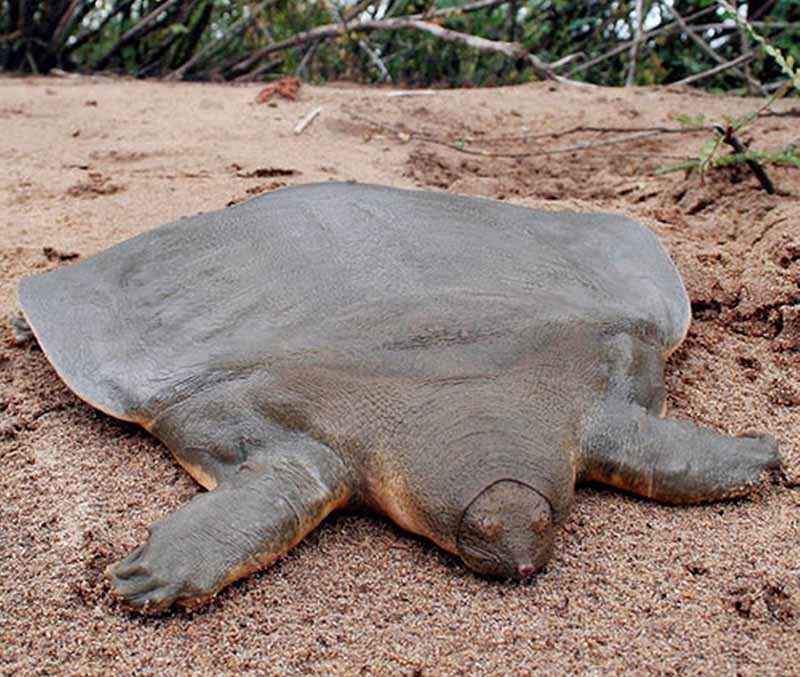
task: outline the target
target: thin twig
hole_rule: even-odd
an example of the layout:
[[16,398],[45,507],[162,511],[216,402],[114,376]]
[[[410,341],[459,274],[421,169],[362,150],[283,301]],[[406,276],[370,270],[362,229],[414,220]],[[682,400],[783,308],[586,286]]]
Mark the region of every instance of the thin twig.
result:
[[[538,149],[534,151],[506,153],[489,151],[469,148],[462,143],[447,141],[422,133],[395,128],[389,125],[373,121],[356,114],[350,114],[353,118],[369,125],[376,129],[389,132],[406,142],[416,140],[446,147],[470,155],[489,158],[520,158],[561,154],[588,150],[637,141],[666,134],[685,134],[705,131],[704,127],[669,128],[661,127],[645,128],[641,131],[600,141],[581,143],[554,149]],[[596,128],[579,126],[546,135],[552,138],[582,131],[618,131],[620,128]]]
[[715,129],[714,125],[696,125],[681,127],[648,126],[634,127],[617,127],[585,125],[577,125],[572,127],[556,131],[533,134],[526,134],[515,136],[485,137],[481,138],[481,142],[486,143],[513,142],[523,142],[546,138],[555,139],[579,133],[593,132],[602,134],[615,133],[626,133],[655,132],[666,135],[673,134],[690,134],[704,132]]
[[643,0],[636,0],[635,7],[635,39],[630,49],[630,60],[628,72],[626,79],[625,86],[629,87],[633,85],[635,81],[635,77],[638,52],[638,48],[641,41],[643,20]]
[[553,70],[557,70],[566,66],[578,59],[586,55],[582,52],[576,52],[565,56],[555,61],[548,63]]
[[117,15],[131,7],[135,0],[127,0],[113,7],[109,12],[97,26],[80,34],[74,42],[65,45],[62,53],[65,57],[79,48],[89,40],[102,32],[110,21]]
[[348,22],[362,13],[374,0],[360,0],[358,3],[347,11],[344,16],[344,20]]
[[313,58],[319,45],[321,44],[322,40],[313,41],[304,54],[299,64],[295,69],[294,74],[295,77],[300,77],[303,71],[307,69]]
[[130,29],[95,63],[94,68],[101,70],[105,68],[113,57],[118,53],[120,49],[132,41],[149,32],[163,22],[166,16],[165,13],[181,0],[166,0],[146,15],[134,26]]
[[[366,39],[360,38],[357,42],[358,47],[365,52],[374,65],[378,68],[384,81],[392,82],[392,79],[388,69],[376,51],[370,45]],[[325,4],[341,23],[347,33],[349,20],[358,13],[356,9],[352,10],[348,15],[343,15],[338,6],[331,0],[324,0]]]
[[302,134],[305,130],[315,119],[322,111],[322,106],[317,108],[313,109],[310,113],[297,123],[292,132],[296,135]]
[[379,70],[381,72],[382,78],[385,82],[392,82],[392,77],[386,65],[377,53],[369,44],[366,40],[360,39],[358,42],[358,46],[365,52],[373,63]]
[[[682,31],[686,33],[690,39],[694,41],[702,51],[712,58],[717,64],[721,64],[725,63],[724,59],[712,49],[708,43],[704,40],[688,25],[686,21],[674,7],[662,2],[662,6],[671,14],[681,27]],[[758,88],[762,94],[766,94],[761,83],[757,82],[744,71],[737,67],[731,67],[738,75],[748,83],[748,86]]]
[[390,98],[407,97],[412,97],[434,95],[439,94],[441,90],[426,89],[422,90],[400,90],[386,93],[386,96]]
[[[761,83],[757,83],[752,76],[748,61],[743,66],[743,71],[748,90],[748,94],[753,95],[759,93],[763,95],[768,94]],[[747,53],[751,51],[750,39],[747,30],[743,24],[739,23],[738,28],[740,40],[740,44],[742,53]]]
[[[257,15],[252,9],[253,5],[248,5],[243,8],[243,14],[229,29],[212,40],[186,62],[165,76],[165,80],[173,80],[180,79],[196,64],[202,59],[226,42],[233,38],[245,29],[249,24],[255,20]],[[277,0],[266,0],[262,9],[274,3]]]
[[234,79],[234,82],[252,82],[258,80],[265,74],[270,72],[283,65],[285,61],[284,56],[270,61],[249,72]]
[[71,0],[69,7],[64,10],[56,27],[51,36],[48,49],[51,54],[57,54],[60,50],[67,38],[71,29],[83,18],[93,6],[91,3],[85,3],[84,0]]
[[554,149],[540,149],[535,151],[504,153],[469,149],[460,144],[448,142],[423,135],[415,135],[411,138],[449,147],[460,152],[472,155],[495,158],[522,158],[534,156],[545,156],[570,153],[632,142],[661,135],[661,132],[643,132],[595,142],[581,143]]
[[[590,68],[627,50],[635,42],[641,43],[662,34],[674,31],[681,27],[674,21],[667,24],[643,33],[639,38],[624,42],[611,50],[575,67],[567,73],[566,77],[571,78],[581,72]],[[716,11],[716,6],[711,6],[687,16],[686,21],[692,20]]]
[[687,85],[735,67],[753,58],[753,53],[742,55],[734,59],[702,72],[688,77],[676,82],[669,84],[672,85]]
[[520,44],[491,40],[450,30],[425,20],[429,18],[440,18],[505,4],[509,0],[480,0],[471,4],[427,13],[379,20],[363,20],[344,26],[338,23],[323,25],[261,49],[235,65],[232,70],[239,73],[247,71],[270,54],[313,41],[333,38],[348,32],[368,32],[382,30],[413,29],[430,33],[443,40],[465,45],[480,51],[502,53],[511,58],[523,58],[527,60],[535,72],[542,78],[577,84],[555,74],[547,63],[530,53]]
[[[760,28],[766,30],[772,30],[795,29],[800,28],[800,22],[795,22],[773,21],[768,22],[760,21],[749,21],[750,25],[756,28]],[[714,23],[694,24],[693,27],[696,31],[701,32],[709,30],[716,30],[733,29],[736,25],[733,23],[718,22]]]
[[526,59],[531,65],[535,73],[543,79],[556,80],[562,82],[570,82],[565,78],[556,75],[548,64],[526,50],[521,44],[502,41],[493,41],[488,39],[443,28],[437,24],[424,21],[400,19],[391,20],[399,28],[412,28],[429,33],[442,40],[459,44],[484,52],[502,53],[511,59]]

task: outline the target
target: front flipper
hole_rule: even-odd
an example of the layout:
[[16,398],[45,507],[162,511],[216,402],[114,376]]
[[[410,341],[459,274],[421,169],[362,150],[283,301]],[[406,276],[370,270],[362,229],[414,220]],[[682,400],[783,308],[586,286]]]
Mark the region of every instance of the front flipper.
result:
[[22,346],[35,340],[35,336],[29,324],[22,313],[18,313],[9,317],[9,322],[11,329],[11,336],[13,344],[17,346]]
[[200,605],[225,586],[272,563],[287,552],[312,530],[333,510],[346,504],[351,496],[349,477],[345,464],[328,448],[309,438],[298,435],[293,444],[240,467],[239,471],[210,492],[197,495],[193,500],[151,527],[149,540],[107,571],[115,593],[128,605],[148,613],[162,611],[175,602],[191,607]]
[[584,468],[583,479],[600,482],[647,497],[674,504],[698,503],[747,495],[760,480],[765,471],[780,467],[781,459],[776,441],[768,434],[750,433],[737,437],[725,436],[687,421],[657,418],[639,406],[626,403],[609,403],[588,420],[581,444]]

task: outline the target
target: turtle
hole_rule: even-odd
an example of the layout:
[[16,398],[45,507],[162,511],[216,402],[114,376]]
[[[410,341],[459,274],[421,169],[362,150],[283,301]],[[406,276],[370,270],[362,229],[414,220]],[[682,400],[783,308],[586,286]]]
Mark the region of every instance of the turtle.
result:
[[766,433],[722,434],[685,420],[665,418],[665,361],[687,336],[691,304],[677,269],[655,235],[634,219],[614,214],[539,210],[488,199],[348,182],[324,182],[280,189],[222,210],[186,218],[139,235],[81,261],[18,282],[18,303],[33,334],[60,377],[81,399],[110,416],[139,424],[163,442],[204,491],[151,527],[148,540],[106,571],[113,592],[128,606],[147,613],[202,605],[228,584],[276,562],[335,510],[347,508],[374,512],[454,554],[476,573],[513,579],[532,576],[551,558],[554,535],[574,504],[576,486],[593,481],[670,504],[686,504],[749,495],[782,460],[775,439]]

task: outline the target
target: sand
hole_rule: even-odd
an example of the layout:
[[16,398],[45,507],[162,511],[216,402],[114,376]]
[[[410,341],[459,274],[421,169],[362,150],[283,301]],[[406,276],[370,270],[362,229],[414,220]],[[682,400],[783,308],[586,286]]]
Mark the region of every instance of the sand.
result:
[[[490,581],[471,574],[453,556],[374,517],[334,516],[275,567],[234,585],[201,610],[146,618],[127,611],[112,598],[101,571],[144,539],[148,525],[199,491],[158,442],[137,427],[110,419],[81,402],[62,385],[36,346],[13,346],[7,324],[1,324],[0,343],[0,674],[377,674],[797,674],[800,657],[800,493],[791,481],[767,483],[757,498],[685,508],[668,507],[597,487],[580,489],[574,511],[558,535],[555,556],[544,572],[525,583]],[[347,179],[485,195],[536,206],[610,210],[636,216],[653,227],[677,262],[692,297],[695,319],[686,342],[670,359],[667,378],[670,412],[728,432],[759,429],[775,433],[796,483],[800,454],[800,170],[769,169],[779,194],[768,196],[745,169],[727,169],[699,179],[678,173],[657,177],[654,171],[701,147],[703,135],[659,135],[578,152],[543,155],[541,151],[622,136],[584,128],[674,126],[670,113],[741,114],[757,106],[754,100],[714,97],[683,89],[582,90],[542,83],[503,89],[449,91],[420,97],[387,97],[387,90],[340,86],[302,87],[298,100],[255,104],[258,88],[95,79],[0,78],[0,318],[14,313],[16,279],[64,264],[172,219],[218,208],[274,187],[328,179]],[[775,107],[784,114],[764,119],[743,134],[757,148],[778,148],[797,138],[798,108],[787,101]],[[323,112],[301,136],[291,133],[296,122],[320,105]],[[462,152],[471,149],[530,154],[526,157],[494,158]]]

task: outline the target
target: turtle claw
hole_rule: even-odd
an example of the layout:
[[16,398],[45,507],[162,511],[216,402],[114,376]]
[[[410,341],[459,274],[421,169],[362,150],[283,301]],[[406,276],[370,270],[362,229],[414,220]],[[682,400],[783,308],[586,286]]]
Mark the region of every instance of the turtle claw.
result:
[[105,573],[110,582],[113,594],[127,606],[146,614],[156,614],[166,610],[174,603],[186,601],[190,604],[199,598],[208,598],[211,585],[205,586],[200,582],[206,578],[201,570],[202,560],[192,557],[173,547],[174,542],[158,538],[158,530],[155,528],[148,542],[132,551],[127,557],[108,568]]
[[175,586],[167,585],[158,577],[154,575],[144,567],[138,565],[132,560],[140,554],[135,550],[129,557],[108,568],[105,573],[110,582],[114,595],[126,605],[144,613],[158,613],[168,608],[177,597]]
[[780,467],[782,463],[782,459],[777,440],[771,435],[767,433],[759,431],[746,431],[735,436],[740,440],[745,441],[751,441],[747,448],[753,461],[762,465],[764,469],[776,469]]

